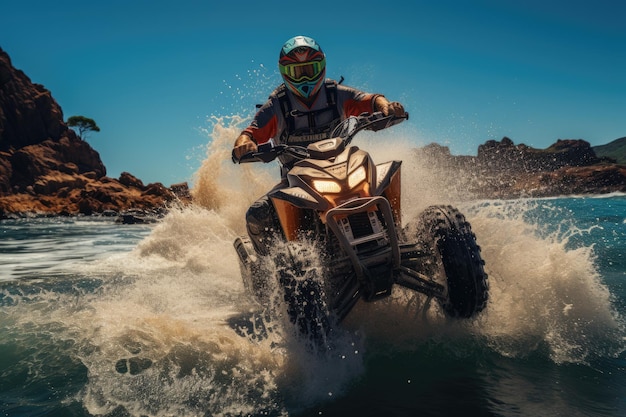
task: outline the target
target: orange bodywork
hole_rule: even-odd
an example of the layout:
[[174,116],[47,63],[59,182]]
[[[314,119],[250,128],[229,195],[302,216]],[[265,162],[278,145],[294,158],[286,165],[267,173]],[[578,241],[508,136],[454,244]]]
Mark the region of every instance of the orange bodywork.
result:
[[399,168],[393,175],[390,184],[383,193],[383,195],[389,202],[391,206],[396,225],[401,225],[401,177],[400,173],[401,169]]
[[[292,241],[297,239],[302,226],[303,210],[284,200],[276,198],[272,198],[283,232],[287,241]],[[397,225],[401,225],[401,181],[400,168],[393,175],[387,188],[383,191],[383,195],[390,203],[395,221]],[[349,195],[341,194],[327,194],[323,197],[329,202],[331,207],[336,207],[354,198],[367,197],[371,196],[371,189],[368,181],[364,181],[352,190]],[[319,213],[321,221],[326,223],[326,212]]]
[[302,213],[302,209],[299,208],[286,201],[274,198],[272,200],[282,227],[284,233],[287,240],[291,241],[295,240],[301,227]]

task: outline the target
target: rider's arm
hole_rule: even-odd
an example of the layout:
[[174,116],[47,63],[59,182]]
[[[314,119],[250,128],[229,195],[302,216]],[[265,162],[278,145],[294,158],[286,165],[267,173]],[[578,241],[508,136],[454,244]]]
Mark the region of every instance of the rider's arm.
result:
[[364,92],[348,86],[338,85],[337,88],[337,104],[340,106],[343,113],[343,117],[358,116],[364,113],[371,113],[375,111],[374,104],[375,100],[379,95]]
[[261,107],[255,116],[251,124],[241,132],[240,136],[236,140],[233,147],[232,156],[235,161],[238,161],[244,154],[258,151],[257,145],[265,143],[275,136],[277,131],[277,119],[272,102],[270,99],[266,104]]
[[343,110],[345,117],[353,116],[357,116],[363,113],[370,113],[380,111],[386,116],[390,114],[394,114],[399,117],[406,115],[403,107],[399,102],[389,102],[383,95],[366,93],[351,87],[340,85],[337,86],[338,96],[338,102],[342,104]]

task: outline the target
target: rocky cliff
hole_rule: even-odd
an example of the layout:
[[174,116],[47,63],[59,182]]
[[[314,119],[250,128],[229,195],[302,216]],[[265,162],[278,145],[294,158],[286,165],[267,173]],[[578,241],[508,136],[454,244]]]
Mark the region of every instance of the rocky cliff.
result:
[[0,219],[16,215],[41,214],[60,214],[65,215],[102,213],[107,211],[120,212],[131,210],[155,212],[180,196],[186,197],[188,191],[185,183],[167,188],[159,183],[145,185],[129,173],[123,173],[118,180],[107,177],[105,167],[96,151],[86,142],[82,140],[65,124],[61,108],[44,86],[34,83],[20,70],[14,68],[8,55],[0,48]]
[[523,144],[515,145],[511,139],[506,137],[499,141],[491,140],[479,146],[477,156],[453,156],[447,147],[432,144],[416,150],[416,157],[436,171],[439,176],[444,177],[440,182],[439,186],[465,194],[469,198],[500,198],[543,197],[563,195],[608,193],[615,192],[626,192],[626,165],[616,164],[614,159],[606,157],[598,157],[588,142],[580,139],[559,140],[546,149],[536,149]]

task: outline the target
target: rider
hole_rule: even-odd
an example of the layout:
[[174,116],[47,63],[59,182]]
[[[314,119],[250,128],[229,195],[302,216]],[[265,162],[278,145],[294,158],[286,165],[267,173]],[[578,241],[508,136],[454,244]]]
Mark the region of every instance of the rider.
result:
[[[404,108],[400,103],[388,101],[383,95],[366,93],[325,78],[326,59],[321,47],[314,39],[304,36],[297,36],[288,40],[281,49],[279,59],[279,69],[284,82],[272,92],[266,103],[262,105],[249,126],[243,130],[235,142],[232,153],[233,161],[237,163],[244,154],[257,151],[257,146],[273,139],[274,143],[302,146],[330,137],[333,128],[348,117],[378,111],[386,115],[405,116]],[[262,255],[267,255],[273,234],[280,229],[273,205],[267,194],[254,203],[249,209],[246,215],[248,233],[257,252]],[[274,189],[286,187],[286,174],[292,162],[288,156],[280,155],[282,180]]]

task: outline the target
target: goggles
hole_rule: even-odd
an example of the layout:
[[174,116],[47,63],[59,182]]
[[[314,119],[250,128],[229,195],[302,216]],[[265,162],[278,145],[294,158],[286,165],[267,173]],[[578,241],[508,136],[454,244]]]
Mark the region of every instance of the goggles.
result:
[[325,59],[319,61],[313,61],[301,63],[296,63],[284,65],[279,64],[279,69],[282,75],[287,77],[294,82],[309,81],[316,80],[325,68]]

